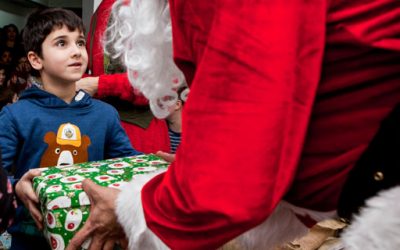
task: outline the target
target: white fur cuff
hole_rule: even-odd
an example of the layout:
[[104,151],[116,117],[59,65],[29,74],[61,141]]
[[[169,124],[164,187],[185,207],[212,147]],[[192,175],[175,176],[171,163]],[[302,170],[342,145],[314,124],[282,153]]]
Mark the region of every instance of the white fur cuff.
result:
[[146,225],[141,199],[141,191],[143,186],[152,178],[161,173],[159,172],[150,174],[134,176],[133,180],[123,187],[117,199],[116,210],[118,221],[122,226],[129,241],[129,249],[152,249],[156,250],[160,249],[169,249]]
[[346,229],[342,236],[342,239],[345,245],[345,249],[354,250],[387,250],[400,249],[400,239],[399,235],[400,229],[400,207],[399,203],[400,197],[400,186],[398,186],[380,193],[366,202],[366,207],[362,209],[360,214],[354,218],[354,220],[350,226]]
[[239,237],[236,242],[240,245],[240,249],[275,249],[277,246],[303,236],[310,230],[302,223],[296,215],[307,216],[316,221],[320,221],[328,218],[332,218],[336,211],[325,212],[321,212],[303,208],[295,206],[285,201],[281,201],[270,216],[262,223],[254,228],[246,232]]

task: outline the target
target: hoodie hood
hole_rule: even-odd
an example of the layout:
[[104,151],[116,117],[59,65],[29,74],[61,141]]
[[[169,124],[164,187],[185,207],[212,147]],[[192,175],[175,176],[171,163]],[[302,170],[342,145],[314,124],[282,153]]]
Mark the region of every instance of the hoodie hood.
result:
[[78,91],[75,96],[69,104],[60,98],[55,95],[50,93],[35,86],[32,87],[24,91],[20,96],[19,100],[25,100],[40,106],[55,108],[81,108],[90,106],[92,104],[92,100],[90,95],[82,90]]

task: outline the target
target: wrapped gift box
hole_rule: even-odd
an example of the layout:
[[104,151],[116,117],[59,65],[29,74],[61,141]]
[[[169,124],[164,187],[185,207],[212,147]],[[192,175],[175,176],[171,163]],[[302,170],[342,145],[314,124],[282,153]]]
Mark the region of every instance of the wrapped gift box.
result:
[[33,181],[33,187],[39,197],[41,210],[45,220],[45,226],[44,233],[51,246],[52,249],[64,249],[68,244],[70,240],[83,225],[89,216],[90,206],[90,202],[86,194],[82,189],[82,181],[87,178],[93,180],[96,184],[107,187],[119,189],[132,179],[134,175],[142,174],[156,171],[161,168],[166,168],[169,164],[157,156],[151,155],[143,155],[77,164],[70,166],[46,168],[39,177],[35,177]]

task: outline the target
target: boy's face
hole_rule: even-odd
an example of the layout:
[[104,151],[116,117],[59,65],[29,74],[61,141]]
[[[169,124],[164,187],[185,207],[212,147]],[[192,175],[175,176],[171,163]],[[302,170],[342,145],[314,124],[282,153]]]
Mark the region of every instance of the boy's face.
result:
[[85,45],[84,34],[77,29],[71,32],[65,25],[61,29],[55,28],[45,39],[42,44],[42,56],[41,58],[36,55],[34,58],[28,53],[28,59],[30,60],[32,67],[39,71],[44,84],[70,84],[74,83],[81,78],[87,67],[88,57]]
[[167,119],[172,117],[173,114],[182,108],[182,102],[183,101],[180,100],[176,101],[175,105],[173,105],[169,107],[168,106],[169,117],[168,115]]

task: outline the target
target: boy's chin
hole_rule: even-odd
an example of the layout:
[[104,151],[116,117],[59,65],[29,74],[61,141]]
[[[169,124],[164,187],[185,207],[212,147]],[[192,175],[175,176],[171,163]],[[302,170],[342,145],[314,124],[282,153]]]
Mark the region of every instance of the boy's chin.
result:
[[82,79],[83,75],[83,72],[82,74],[78,74],[71,76],[69,80],[72,82],[76,82]]

